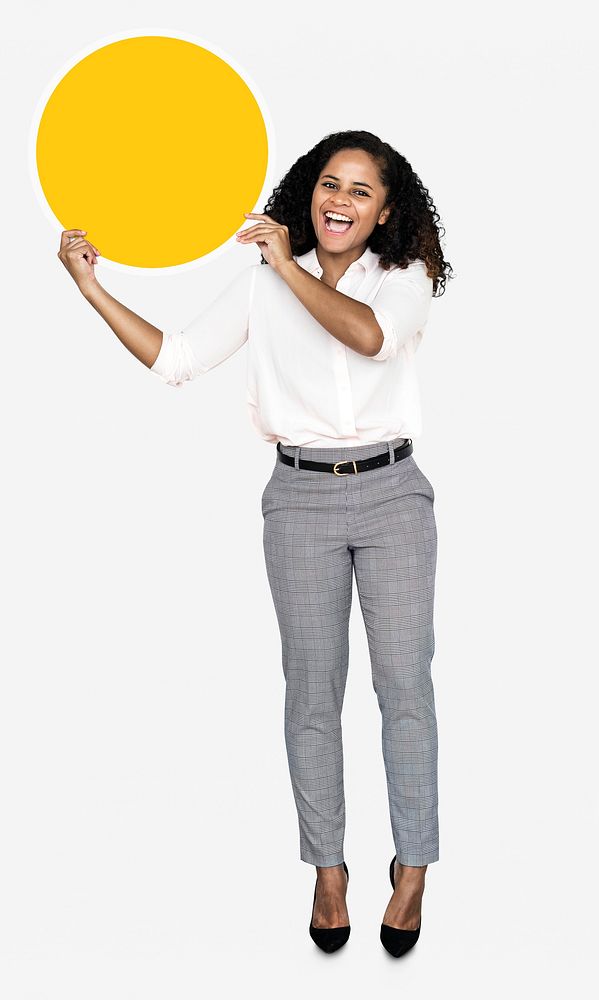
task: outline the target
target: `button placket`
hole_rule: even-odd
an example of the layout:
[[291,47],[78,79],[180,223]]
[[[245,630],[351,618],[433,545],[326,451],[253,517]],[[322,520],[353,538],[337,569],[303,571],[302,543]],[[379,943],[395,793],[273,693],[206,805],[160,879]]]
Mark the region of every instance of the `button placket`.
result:
[[344,344],[339,344],[340,350],[335,345],[333,357],[333,368],[335,375],[341,423],[344,434],[353,436],[356,434],[355,417],[353,405],[353,399],[347,359],[347,350]]
[[[343,433],[349,436],[357,436],[350,377],[347,356],[347,346],[333,339],[335,350],[334,365]],[[337,290],[352,294],[351,287],[359,282],[352,282],[352,276],[357,269],[352,272],[352,264],[349,269],[341,278],[337,284]]]

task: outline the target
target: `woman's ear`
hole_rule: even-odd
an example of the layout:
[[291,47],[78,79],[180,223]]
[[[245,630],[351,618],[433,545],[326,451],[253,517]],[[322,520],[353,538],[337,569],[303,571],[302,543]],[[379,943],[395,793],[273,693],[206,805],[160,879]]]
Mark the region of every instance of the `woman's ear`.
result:
[[382,210],[379,216],[378,220],[379,224],[384,224],[388,219],[394,207],[394,203],[391,203]]

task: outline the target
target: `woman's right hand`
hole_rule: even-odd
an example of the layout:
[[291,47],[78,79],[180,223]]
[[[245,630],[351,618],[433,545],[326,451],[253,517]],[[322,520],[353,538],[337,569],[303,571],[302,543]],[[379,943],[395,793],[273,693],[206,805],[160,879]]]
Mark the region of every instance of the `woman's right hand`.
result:
[[86,284],[95,281],[94,267],[96,263],[96,259],[100,254],[96,247],[83,237],[86,231],[75,229],[62,231],[60,247],[57,255],[81,291]]

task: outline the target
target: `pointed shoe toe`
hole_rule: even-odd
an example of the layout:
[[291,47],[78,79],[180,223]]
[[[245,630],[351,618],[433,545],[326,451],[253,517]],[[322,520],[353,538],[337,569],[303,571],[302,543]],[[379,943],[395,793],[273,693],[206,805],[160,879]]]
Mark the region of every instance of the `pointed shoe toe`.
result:
[[394,957],[401,957],[416,944],[420,934],[420,926],[416,929],[411,930],[392,927],[384,923],[381,924],[380,937],[381,941],[386,950]]
[[350,933],[350,925],[333,928],[316,928],[310,923],[309,933],[312,939],[321,949],[327,953],[331,953],[342,947],[348,940]]
[[[351,925],[344,925],[339,927],[327,928],[319,928],[314,926],[311,919],[309,927],[309,932],[312,939],[320,949],[327,953],[331,953],[337,950],[346,943],[350,935]],[[315,885],[312,912],[313,915],[317,885]],[[344,868],[349,882],[349,871],[344,861]]]

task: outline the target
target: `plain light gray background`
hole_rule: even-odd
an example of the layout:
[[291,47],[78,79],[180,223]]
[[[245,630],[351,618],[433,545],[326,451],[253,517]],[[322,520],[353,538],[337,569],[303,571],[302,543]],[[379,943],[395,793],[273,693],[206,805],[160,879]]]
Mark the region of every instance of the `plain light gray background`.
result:
[[[198,995],[352,996],[395,990],[430,998],[456,990],[464,997],[591,995],[597,936],[596,648],[595,413],[591,403],[596,386],[595,34],[586,3],[330,4],[134,3],[57,3],[14,6],[2,42],[4,232],[2,241],[3,611],[0,710],[0,990],[7,1000],[194,998]],[[209,37],[246,67],[266,98],[276,128],[276,178],[328,131],[369,128],[403,152],[428,187],[446,228],[445,252],[457,275],[434,305],[419,359],[424,425],[414,456],[435,487],[439,539],[434,676],[438,714],[441,858],[428,868],[420,942],[399,964],[384,952],[377,933],[391,891],[386,868],[393,853],[380,742],[380,717],[371,683],[366,639],[355,590],[344,722],[351,941],[336,957],[321,954],[307,936],[315,872],[298,858],[298,834],[283,741],[283,680],[278,629],[263,562],[260,496],[274,462],[274,448],[254,434],[245,407],[245,350],[181,391],[167,386],[130,355],[81,295],[56,256],[60,239],[36,201],[26,160],[30,119],[48,79],[79,50],[110,34],[151,30]],[[97,270],[111,294],[161,328],[187,324],[236,269],[258,258],[257,248],[235,246],[205,267],[169,276]],[[95,184],[94,167],[73,135],[72,153]]]

